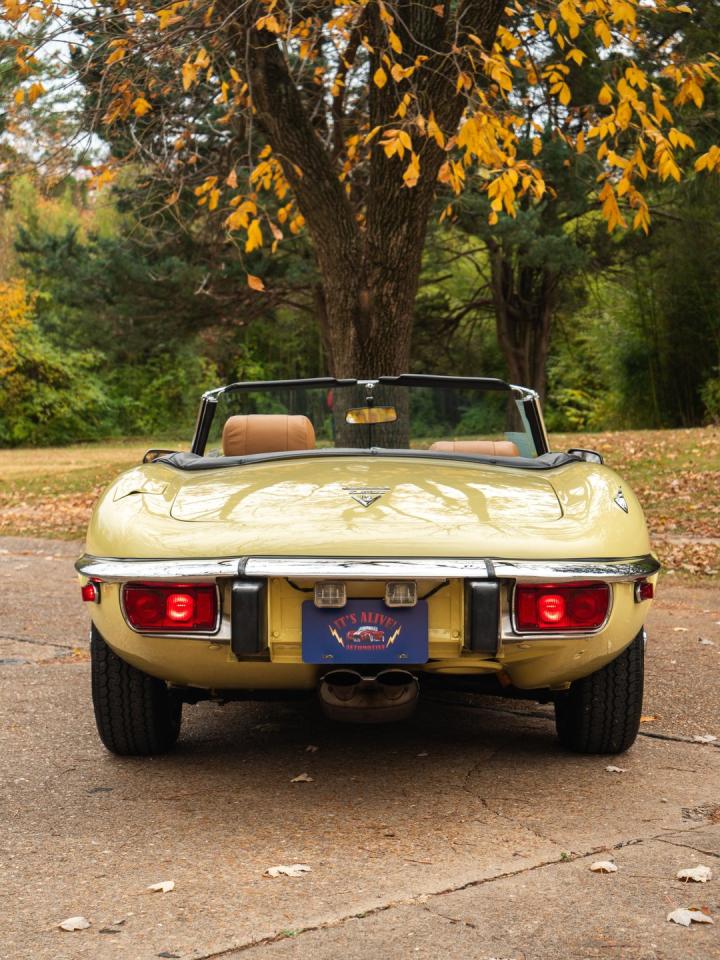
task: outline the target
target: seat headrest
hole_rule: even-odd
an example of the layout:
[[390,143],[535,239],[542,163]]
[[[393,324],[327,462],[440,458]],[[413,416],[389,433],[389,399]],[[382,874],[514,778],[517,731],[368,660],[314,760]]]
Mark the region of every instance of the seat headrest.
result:
[[478,440],[474,441],[448,441],[435,441],[430,447],[431,451],[502,457],[516,457],[520,455],[519,450],[514,442],[505,440],[501,441]]
[[223,428],[222,442],[223,454],[227,456],[240,456],[252,454],[315,449],[315,433],[312,423],[307,417],[299,415],[276,415],[237,415],[229,417]]

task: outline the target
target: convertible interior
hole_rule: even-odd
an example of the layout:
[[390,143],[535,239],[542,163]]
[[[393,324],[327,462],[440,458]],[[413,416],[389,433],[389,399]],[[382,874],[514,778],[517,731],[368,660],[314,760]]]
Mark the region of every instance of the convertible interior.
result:
[[[312,422],[304,415],[265,414],[232,415],[225,422],[222,435],[222,450],[225,457],[234,457],[256,454],[308,450],[314,449],[316,444],[315,432]],[[499,457],[517,457],[521,455],[515,442],[504,440],[439,440],[432,443],[428,450],[444,453]]]

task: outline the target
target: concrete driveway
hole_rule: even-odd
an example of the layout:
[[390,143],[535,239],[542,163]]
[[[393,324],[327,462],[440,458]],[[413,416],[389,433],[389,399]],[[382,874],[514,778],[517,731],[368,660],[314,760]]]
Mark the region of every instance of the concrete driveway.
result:
[[[455,955],[472,960],[585,960],[713,960],[720,957],[720,748],[692,740],[695,735],[720,734],[720,590],[663,583],[650,625],[647,719],[636,747],[620,758],[574,757],[558,748],[548,708],[450,696],[424,702],[411,723],[384,728],[329,727],[311,703],[187,707],[182,740],[173,756],[145,761],[110,757],[96,738],[90,700],[85,618],[71,566],[79,544],[7,539],[0,541],[0,952],[2,960],[201,958],[435,958]],[[675,907],[698,907],[715,917],[717,923],[680,927],[665,920]],[[678,869],[709,865],[715,878],[707,884],[683,884],[674,878]],[[312,870],[297,878],[262,876],[270,865],[304,863]],[[90,920],[90,928],[69,934],[57,922],[78,914]],[[605,876],[588,869],[597,860],[614,859],[619,871]],[[148,884],[174,879],[171,893],[149,893]],[[290,783],[299,773],[309,773],[312,782]],[[625,769],[621,774],[606,772],[608,763]]]

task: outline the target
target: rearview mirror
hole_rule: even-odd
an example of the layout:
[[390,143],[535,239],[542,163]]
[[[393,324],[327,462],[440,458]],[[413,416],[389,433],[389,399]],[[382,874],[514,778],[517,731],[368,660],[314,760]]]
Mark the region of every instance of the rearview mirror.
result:
[[391,406],[374,407],[365,407],[351,408],[346,412],[345,419],[348,424],[362,425],[386,423],[397,421],[397,412],[395,408]]

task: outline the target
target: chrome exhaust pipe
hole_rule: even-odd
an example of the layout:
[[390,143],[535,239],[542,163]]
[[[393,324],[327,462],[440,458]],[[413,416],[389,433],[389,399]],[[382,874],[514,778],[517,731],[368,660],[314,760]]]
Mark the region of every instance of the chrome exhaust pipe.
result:
[[361,723],[380,723],[405,719],[412,715],[417,704],[419,689],[417,678],[408,671],[394,668],[382,671],[375,676],[365,677],[356,670],[348,669],[334,670],[323,676],[318,690],[324,714],[333,720]]

